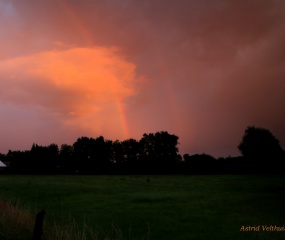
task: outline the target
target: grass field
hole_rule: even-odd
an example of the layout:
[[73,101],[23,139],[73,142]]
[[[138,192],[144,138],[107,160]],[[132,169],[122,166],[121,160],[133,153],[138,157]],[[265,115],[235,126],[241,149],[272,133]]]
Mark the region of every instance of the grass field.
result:
[[[222,176],[24,176],[0,175],[0,198],[19,202],[24,206],[37,210],[45,209],[47,213],[46,222],[60,224],[70,217],[74,218],[80,229],[84,224],[93,228],[97,232],[99,237],[112,239],[112,237],[119,234],[121,239],[149,239],[158,240],[163,239],[184,240],[246,240],[250,239],[263,240],[285,239],[285,231],[262,231],[262,225],[283,227],[285,223],[285,176],[242,176],[236,175]],[[260,226],[260,231],[240,232],[241,226]]]

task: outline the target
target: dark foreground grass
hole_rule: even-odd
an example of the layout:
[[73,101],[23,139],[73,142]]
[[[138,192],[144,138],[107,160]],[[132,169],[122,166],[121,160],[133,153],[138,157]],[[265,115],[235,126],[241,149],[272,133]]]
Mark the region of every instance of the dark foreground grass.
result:
[[[70,216],[75,219],[78,228],[88,225],[96,232],[97,239],[115,239],[119,235],[121,239],[152,239],[156,240],[163,239],[180,240],[184,239],[209,240],[246,240],[250,239],[263,240],[285,239],[285,231],[263,231],[261,226],[276,226],[281,227],[285,226],[285,176],[150,176],[15,176],[1,175],[0,180],[0,198],[7,199],[14,199],[31,208],[40,210],[44,208],[47,213],[46,222],[50,224],[55,223],[61,226]],[[245,232],[240,230],[242,226],[260,226],[260,231]]]

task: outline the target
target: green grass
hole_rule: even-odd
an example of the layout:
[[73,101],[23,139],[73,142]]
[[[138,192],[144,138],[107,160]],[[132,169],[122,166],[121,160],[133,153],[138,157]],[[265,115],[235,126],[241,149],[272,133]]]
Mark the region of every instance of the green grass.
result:
[[9,199],[15,199],[30,208],[40,210],[44,208],[47,213],[46,222],[61,225],[70,216],[75,219],[80,229],[85,223],[96,231],[99,239],[120,235],[122,239],[167,239],[182,240],[186,239],[203,240],[229,240],[238,240],[249,239],[264,240],[285,239],[285,232],[241,232],[240,227],[245,226],[272,225],[285,226],[285,176],[150,176],[15,176],[1,175],[0,180],[0,198]]

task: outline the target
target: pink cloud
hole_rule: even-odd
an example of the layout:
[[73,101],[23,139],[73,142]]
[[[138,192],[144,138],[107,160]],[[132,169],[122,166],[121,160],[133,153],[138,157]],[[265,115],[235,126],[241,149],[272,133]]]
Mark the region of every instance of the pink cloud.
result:
[[21,57],[5,60],[0,62],[0,75],[1,81],[0,100],[1,104],[11,104],[28,108],[41,108],[41,119],[48,121],[55,121],[68,129],[76,127],[78,131],[82,130],[87,131],[91,134],[103,134],[105,129],[108,133],[113,132],[114,136],[123,137],[125,133],[123,132],[121,120],[123,112],[124,101],[128,98],[136,94],[136,82],[138,78],[136,75],[136,66],[132,63],[124,59],[116,48],[107,48],[99,47],[97,48],[75,48],[58,51],[48,51]]

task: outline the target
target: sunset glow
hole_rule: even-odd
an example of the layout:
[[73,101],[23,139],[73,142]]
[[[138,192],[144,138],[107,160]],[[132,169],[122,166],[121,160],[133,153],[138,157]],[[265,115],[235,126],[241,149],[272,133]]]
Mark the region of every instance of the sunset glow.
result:
[[285,103],[284,99],[285,83],[284,48],[285,2],[275,0],[248,1],[244,2],[223,0],[213,1],[182,0],[178,2],[154,0],[138,1],[77,1],[73,0],[37,1],[28,0],[24,1],[8,0],[0,2],[0,103],[1,139],[0,152],[6,153],[10,149],[28,149],[35,142],[39,144],[61,143],[72,143],[80,136],[96,137],[100,135],[111,140],[132,138],[139,139],[143,133],[167,131],[180,137],[180,154],[210,153],[216,156],[239,155],[237,146],[246,127],[252,125],[270,129],[284,148],[285,140]]

